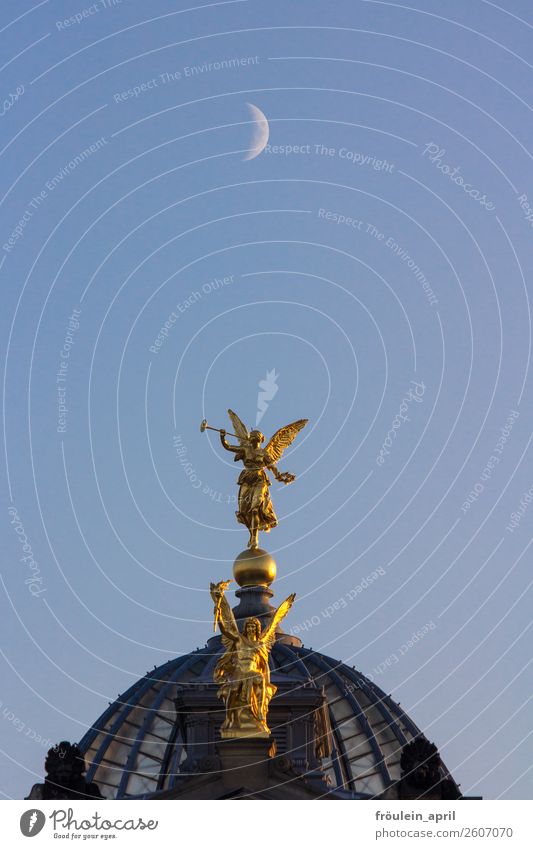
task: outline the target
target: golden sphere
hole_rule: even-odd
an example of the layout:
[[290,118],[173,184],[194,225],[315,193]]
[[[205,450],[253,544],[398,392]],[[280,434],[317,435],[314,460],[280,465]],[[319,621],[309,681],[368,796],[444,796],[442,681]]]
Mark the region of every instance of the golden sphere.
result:
[[275,561],[271,555],[266,551],[258,548],[254,550],[248,549],[241,552],[234,561],[233,570],[234,579],[238,583],[240,587],[246,587],[263,585],[268,586],[273,582],[276,576],[277,568]]

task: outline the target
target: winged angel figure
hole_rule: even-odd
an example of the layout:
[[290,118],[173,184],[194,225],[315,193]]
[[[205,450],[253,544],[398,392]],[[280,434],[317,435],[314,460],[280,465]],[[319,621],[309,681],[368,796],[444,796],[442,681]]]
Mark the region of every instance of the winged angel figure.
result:
[[250,534],[248,546],[252,550],[258,548],[258,531],[268,531],[278,524],[269,493],[271,482],[264,469],[269,469],[277,480],[285,484],[293,483],[295,476],[287,472],[281,474],[275,465],[281,458],[285,449],[290,445],[298,433],[307,423],[308,419],[300,419],[277,430],[264,449],[261,446],[265,438],[260,430],[249,431],[234,411],[227,410],[240,444],[236,446],[229,443],[226,438],[226,430],[220,429],[221,443],[225,449],[235,454],[234,460],[243,462],[244,467],[238,479],[239,490],[237,520],[248,528]]
[[214,602],[215,628],[218,622],[225,652],[215,666],[213,677],[215,683],[220,683],[218,694],[224,701],[227,715],[221,729],[221,737],[256,736],[270,736],[270,731],[267,724],[268,705],[277,689],[270,681],[269,654],[274,643],[277,627],[286,615],[294,602],[295,594],[291,594],[277,609],[269,625],[262,632],[261,621],[254,617],[246,618],[241,635],[232,611],[224,594],[229,582],[210,583],[210,591]]

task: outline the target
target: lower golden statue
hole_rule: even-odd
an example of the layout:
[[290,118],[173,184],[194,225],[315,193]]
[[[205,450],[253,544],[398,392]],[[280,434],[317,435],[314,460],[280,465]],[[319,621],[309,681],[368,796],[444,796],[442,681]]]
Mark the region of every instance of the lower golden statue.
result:
[[238,629],[234,615],[224,594],[229,582],[210,583],[210,590],[214,603],[214,628],[219,624],[225,652],[216,665],[213,676],[215,682],[221,685],[217,695],[225,701],[226,716],[221,729],[221,738],[231,738],[247,736],[256,737],[270,737],[270,731],[267,724],[268,704],[278,688],[270,682],[269,654],[274,643],[277,627],[292,606],[296,594],[291,594],[277,609],[268,627],[263,632],[259,618],[251,617],[245,620],[242,635]]

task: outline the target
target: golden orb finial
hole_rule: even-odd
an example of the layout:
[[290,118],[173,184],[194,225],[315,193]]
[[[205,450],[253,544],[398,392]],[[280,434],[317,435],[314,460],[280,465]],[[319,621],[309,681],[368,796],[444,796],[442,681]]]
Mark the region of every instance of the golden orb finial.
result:
[[277,571],[276,563],[273,557],[266,551],[257,547],[256,549],[247,549],[241,552],[234,561],[233,570],[234,579],[240,587],[261,586],[259,585],[268,586],[274,581]]

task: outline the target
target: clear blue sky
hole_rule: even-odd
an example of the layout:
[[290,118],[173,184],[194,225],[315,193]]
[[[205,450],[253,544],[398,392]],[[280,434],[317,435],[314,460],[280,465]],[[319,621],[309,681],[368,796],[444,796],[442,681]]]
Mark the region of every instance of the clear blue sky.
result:
[[[312,623],[302,635],[305,644],[354,665],[396,698],[435,743],[466,794],[530,799],[531,594],[532,395],[530,374],[533,187],[531,140],[531,6],[526,0],[423,2],[293,2],[245,0],[200,5],[164,0],[2,2],[0,277],[2,282],[1,330],[6,357],[2,463],[1,786],[4,797],[21,798],[41,775],[47,740],[79,739],[109,703],[149,668],[204,644],[212,630],[208,581],[226,579],[247,535],[234,521],[237,468],[216,440],[198,431],[201,418],[228,429],[227,406],[255,425],[261,381],[274,369],[276,390],[260,423],[266,434],[298,417],[310,423],[279,466],[298,475],[292,487],[271,487],[281,525],[263,540],[278,561],[277,599],[297,591],[289,627]],[[253,132],[248,102],[269,118],[271,148],[245,160]],[[378,566],[382,572],[361,592],[352,592]]]

